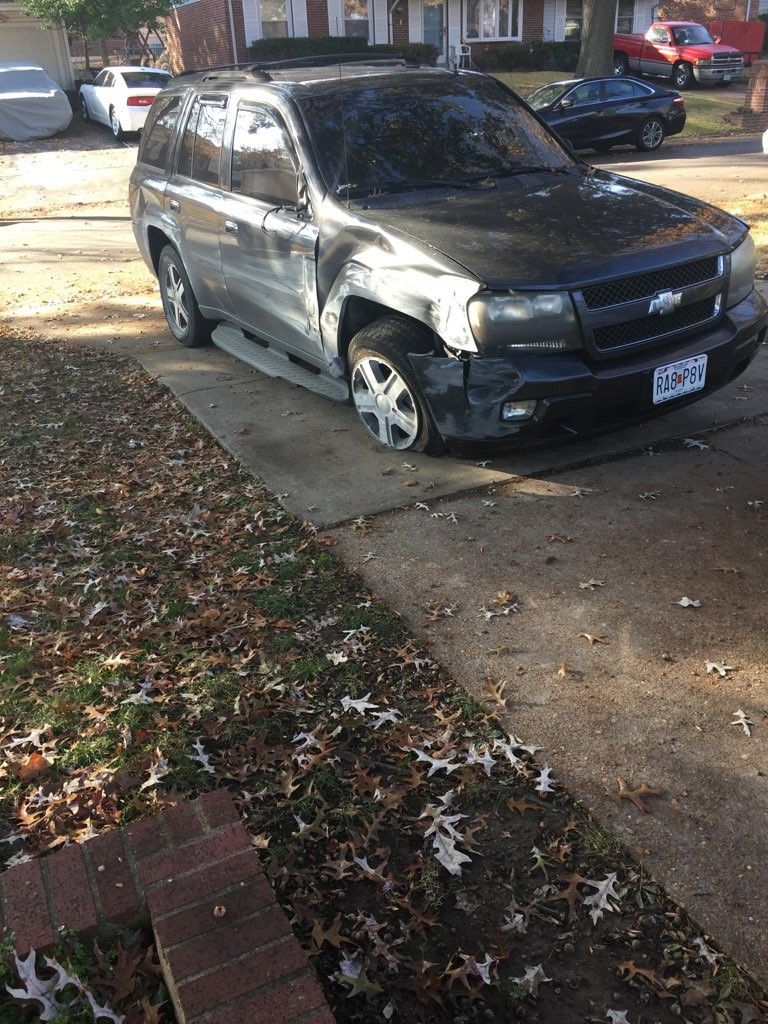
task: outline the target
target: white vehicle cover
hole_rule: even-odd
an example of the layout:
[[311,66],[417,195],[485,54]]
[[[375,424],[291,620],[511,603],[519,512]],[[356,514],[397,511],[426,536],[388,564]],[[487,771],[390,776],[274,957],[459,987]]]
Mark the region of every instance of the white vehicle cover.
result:
[[72,119],[72,111],[67,97],[51,77],[38,65],[0,62],[0,139],[15,141],[24,141],[50,136],[66,128]]

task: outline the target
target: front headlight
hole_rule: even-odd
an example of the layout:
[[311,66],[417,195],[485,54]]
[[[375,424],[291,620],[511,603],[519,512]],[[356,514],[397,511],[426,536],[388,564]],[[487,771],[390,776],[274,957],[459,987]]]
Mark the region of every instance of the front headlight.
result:
[[726,308],[731,308],[746,299],[753,290],[756,270],[756,255],[754,242],[750,234],[743,241],[731,254],[729,283],[726,304]]
[[701,67],[708,67],[712,65],[712,60],[708,58],[706,59],[698,59],[694,62],[696,66]]
[[582,347],[581,336],[570,296],[567,292],[551,292],[533,293],[509,291],[505,292],[480,292],[469,301],[467,311],[473,334],[480,350],[498,349],[537,353],[572,351]]

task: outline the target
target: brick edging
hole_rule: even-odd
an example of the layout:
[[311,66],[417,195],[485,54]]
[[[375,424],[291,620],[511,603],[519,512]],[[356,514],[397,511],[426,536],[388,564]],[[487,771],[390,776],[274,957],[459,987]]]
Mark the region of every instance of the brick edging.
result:
[[193,801],[186,801],[152,817],[138,820],[125,829],[104,833],[80,845],[70,844],[46,856],[17,865],[0,875],[0,931],[13,935],[18,954],[51,951],[62,928],[84,936],[106,935],[123,926],[151,923],[164,976],[180,1024],[333,1024],[334,1020],[317,979],[267,881],[249,837],[227,792],[217,789]]

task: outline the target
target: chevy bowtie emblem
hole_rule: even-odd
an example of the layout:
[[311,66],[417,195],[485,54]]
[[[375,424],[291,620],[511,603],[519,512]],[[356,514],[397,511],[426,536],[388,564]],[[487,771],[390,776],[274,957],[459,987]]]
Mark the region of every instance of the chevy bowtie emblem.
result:
[[676,308],[680,307],[682,300],[682,293],[666,290],[658,293],[651,301],[649,306],[648,315],[659,315],[664,316],[672,314]]

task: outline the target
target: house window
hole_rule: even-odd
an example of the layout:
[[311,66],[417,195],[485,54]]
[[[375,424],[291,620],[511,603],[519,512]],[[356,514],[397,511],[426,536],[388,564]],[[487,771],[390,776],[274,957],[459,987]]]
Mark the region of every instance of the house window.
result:
[[[571,41],[577,41],[581,39],[583,19],[583,0],[567,0],[566,6],[564,39]],[[634,22],[634,12],[635,0],[617,0],[615,29],[618,33],[632,33]]]
[[289,31],[286,0],[261,0],[261,33],[263,38],[288,37]]
[[369,40],[369,11],[368,6],[369,0],[344,0],[343,4],[344,12],[344,35],[348,37],[357,37]]
[[582,0],[567,0],[566,6],[565,25],[565,32],[564,37],[566,41],[578,41],[581,39],[583,12],[583,5]]
[[520,39],[520,0],[467,0],[466,12],[466,38],[470,40]]
[[632,34],[634,21],[634,0],[618,0],[617,6],[616,29],[618,33]]

